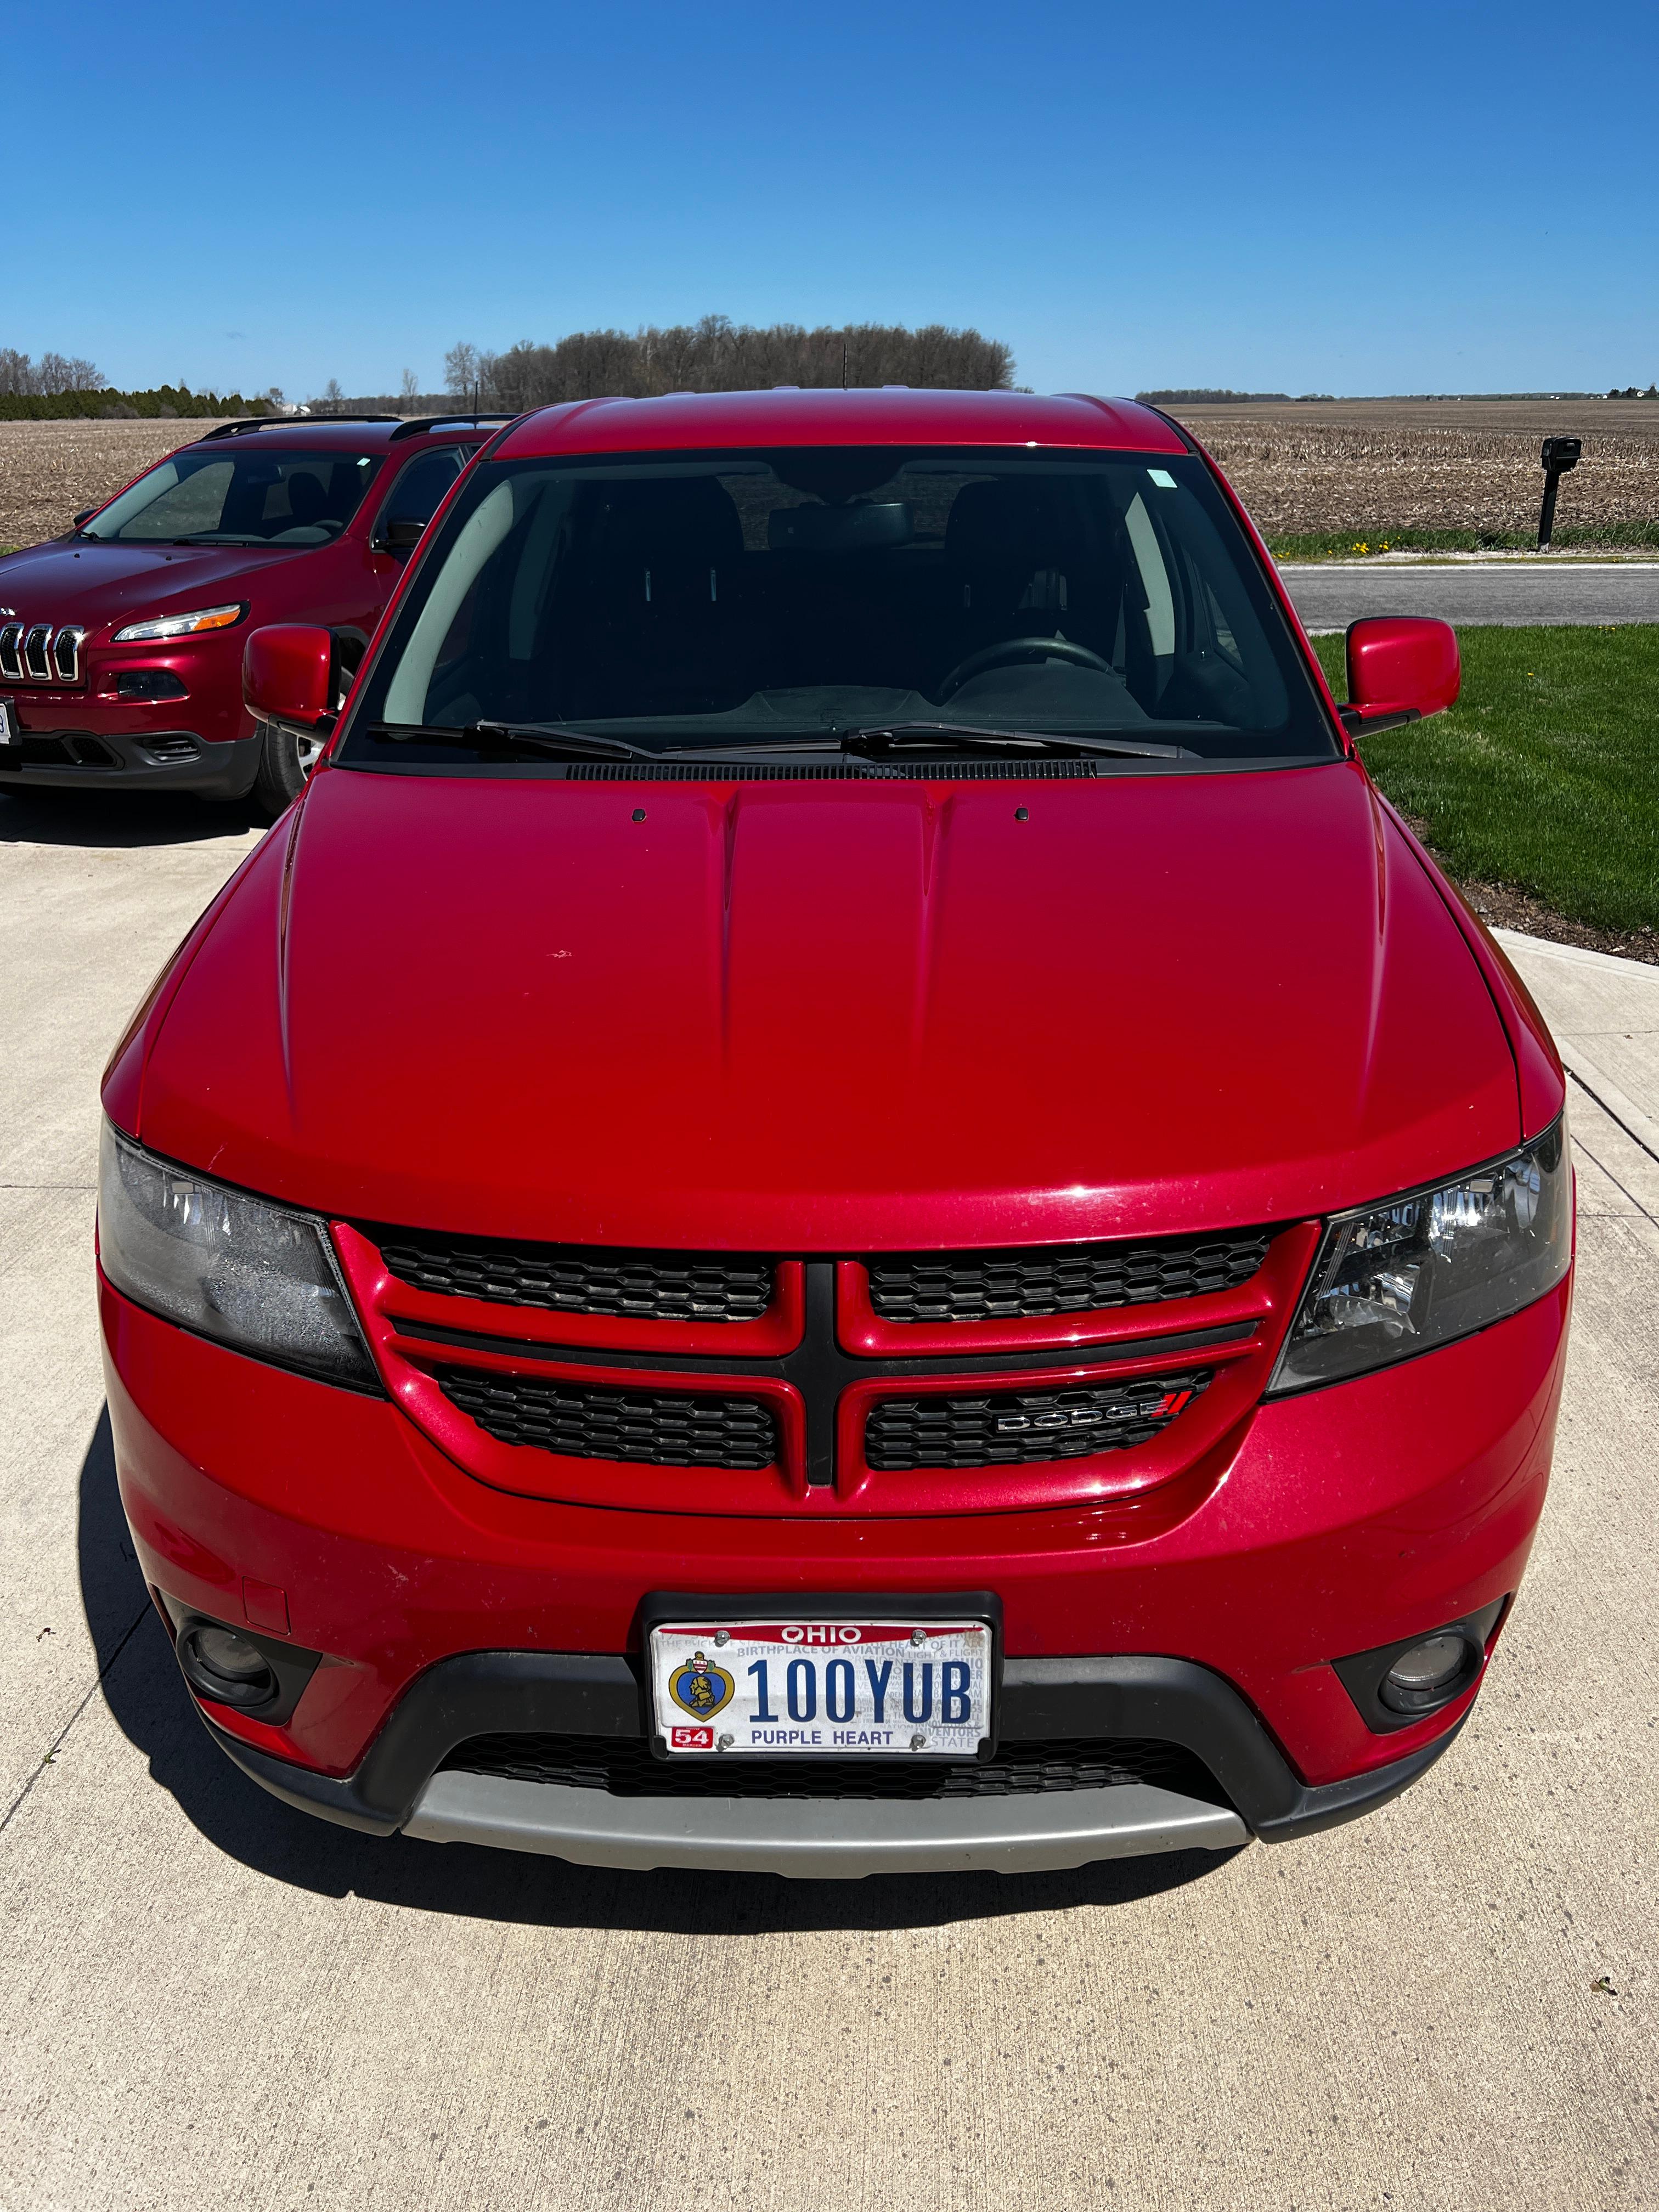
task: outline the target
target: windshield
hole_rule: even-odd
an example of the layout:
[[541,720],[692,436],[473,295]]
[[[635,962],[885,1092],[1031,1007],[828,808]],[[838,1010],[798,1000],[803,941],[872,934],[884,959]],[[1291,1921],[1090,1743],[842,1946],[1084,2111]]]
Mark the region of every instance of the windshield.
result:
[[486,464],[477,471],[430,550],[355,710],[343,762],[409,766],[478,758],[477,724],[580,732],[654,750],[819,739],[879,726],[926,744],[915,725],[950,725],[958,744],[980,730],[1148,742],[1145,751],[1201,760],[1331,759],[1339,750],[1297,647],[1252,551],[1201,459],[1126,454],[836,448]]
[[380,456],[338,452],[310,452],[217,446],[181,452],[148,472],[85,526],[82,537],[125,542],[300,545],[326,544],[346,526],[377,471]]

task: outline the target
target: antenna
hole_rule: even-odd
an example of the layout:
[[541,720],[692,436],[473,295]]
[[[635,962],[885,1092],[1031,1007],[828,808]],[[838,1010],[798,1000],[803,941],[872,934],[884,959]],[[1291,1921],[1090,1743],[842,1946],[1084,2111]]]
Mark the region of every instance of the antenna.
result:
[[847,338],[843,336],[842,350],[842,387],[845,392],[848,387],[848,349]]

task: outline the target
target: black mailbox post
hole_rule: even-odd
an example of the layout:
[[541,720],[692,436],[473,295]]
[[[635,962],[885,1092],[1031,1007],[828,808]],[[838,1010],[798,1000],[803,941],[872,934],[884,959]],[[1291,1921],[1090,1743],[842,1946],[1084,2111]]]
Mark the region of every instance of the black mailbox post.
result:
[[1553,437],[1544,439],[1540,455],[1546,477],[1538,535],[1538,550],[1547,550],[1552,540],[1559,477],[1577,465],[1582,454],[1582,441],[1576,437]]

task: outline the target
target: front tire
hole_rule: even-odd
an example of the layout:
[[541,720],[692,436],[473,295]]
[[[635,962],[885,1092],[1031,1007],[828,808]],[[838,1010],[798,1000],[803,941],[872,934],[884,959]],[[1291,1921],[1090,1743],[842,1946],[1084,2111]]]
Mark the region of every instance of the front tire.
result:
[[254,788],[259,800],[274,816],[282,812],[297,798],[328,741],[324,733],[301,734],[270,723],[259,725],[260,747]]

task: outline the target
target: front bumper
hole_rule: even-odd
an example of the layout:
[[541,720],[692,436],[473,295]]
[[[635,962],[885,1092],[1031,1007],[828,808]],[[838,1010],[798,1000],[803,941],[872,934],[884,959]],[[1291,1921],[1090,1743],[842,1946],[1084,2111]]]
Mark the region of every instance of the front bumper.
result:
[[1006,1662],[1000,1698],[1004,1742],[1152,1738],[1189,1750],[1216,1780],[1206,1797],[1149,1784],[950,1800],[634,1796],[475,1771],[444,1763],[472,1734],[553,1732],[629,1737],[643,1732],[640,1682],[626,1658],[601,1655],[478,1651],[439,1663],[413,1686],[354,1775],[330,1778],[255,1749],[209,1718],[209,1732],[243,1772],[287,1804],[361,1832],[525,1850],[590,1864],[752,1871],[822,1879],[895,1872],[1056,1870],[1114,1857],[1290,1839],[1361,1816],[1407,1788],[1449,1745],[1465,1713],[1412,1754],[1348,1780],[1311,1787],[1301,1782],[1247,1702],[1216,1673],[1184,1661],[1144,1656]]
[[[210,1707],[216,1736],[256,1780],[314,1811],[376,1831],[489,1840],[629,1864],[843,1865],[1056,1865],[1211,1836],[1210,1848],[1328,1825],[1395,1794],[1445,1747],[1475,1693],[1386,1736],[1369,1729],[1331,1662],[1476,1613],[1517,1589],[1547,1485],[1570,1294],[1568,1283],[1510,1321],[1395,1369],[1258,1407],[1228,1443],[1224,1462],[1135,1498],[1044,1510],[887,1519],[623,1510],[509,1494],[466,1474],[388,1400],[312,1382],[188,1335],[100,1286],[109,1395],[121,1490],[145,1580],[177,1607],[270,1630],[271,1604],[283,1605],[293,1643],[328,1656],[281,1727]],[[876,1833],[865,1802],[706,1800],[701,1808],[530,1784],[532,1798],[441,1765],[453,1746],[478,1733],[556,1728],[640,1738],[644,1723],[634,1667],[642,1600],[661,1591],[814,1593],[996,1591],[1005,1616],[1005,1735],[1142,1736],[1188,1745],[1216,1779],[1216,1801],[1138,1802],[1122,1788],[1051,1798],[886,1805]],[[556,1719],[493,1688],[460,1697],[482,1653],[526,1669],[586,1668],[601,1717]],[[443,1724],[416,1723],[437,1683]]]
[[132,734],[104,727],[94,733],[76,729],[27,732],[21,744],[0,747],[0,788],[46,790],[70,788],[185,792],[226,800],[244,797],[252,787],[258,769],[261,738],[258,732],[239,738],[209,742],[188,730],[157,731]]

